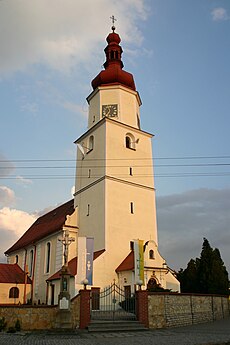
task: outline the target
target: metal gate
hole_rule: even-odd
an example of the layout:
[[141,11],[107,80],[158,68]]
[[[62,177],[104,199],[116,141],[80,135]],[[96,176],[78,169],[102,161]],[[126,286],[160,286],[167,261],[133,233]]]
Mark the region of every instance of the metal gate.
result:
[[99,289],[95,289],[91,290],[91,320],[108,320],[112,321],[121,320],[136,320],[136,301],[135,294],[129,294],[123,289],[114,282],[109,286],[105,288],[101,291]]

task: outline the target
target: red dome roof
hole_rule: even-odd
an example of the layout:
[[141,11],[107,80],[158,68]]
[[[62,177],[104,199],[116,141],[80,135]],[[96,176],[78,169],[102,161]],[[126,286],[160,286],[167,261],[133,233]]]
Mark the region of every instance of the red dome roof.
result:
[[98,87],[104,85],[111,85],[118,84],[123,85],[135,91],[136,89],[134,81],[132,74],[122,70],[123,66],[123,63],[121,59],[122,52],[122,48],[119,44],[121,40],[119,34],[115,33],[113,28],[113,32],[108,35],[106,41],[107,39],[108,44],[104,51],[106,55],[106,61],[104,65],[105,70],[100,72],[92,81],[92,86],[94,90]]
[[109,43],[107,44],[114,42],[118,44],[122,41],[121,40],[120,37],[117,33],[113,32],[111,33],[107,36],[106,41]]

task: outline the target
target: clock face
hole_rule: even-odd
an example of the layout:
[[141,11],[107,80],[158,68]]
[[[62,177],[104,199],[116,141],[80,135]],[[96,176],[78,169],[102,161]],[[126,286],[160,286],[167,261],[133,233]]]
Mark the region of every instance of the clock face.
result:
[[106,105],[102,105],[102,116],[105,117],[116,117],[118,114],[118,105],[116,104],[110,104]]

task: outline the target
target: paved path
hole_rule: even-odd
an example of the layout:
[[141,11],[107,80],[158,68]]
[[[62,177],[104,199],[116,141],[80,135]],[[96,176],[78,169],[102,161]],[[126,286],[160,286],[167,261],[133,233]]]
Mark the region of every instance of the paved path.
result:
[[230,318],[209,323],[184,327],[136,332],[99,333],[77,332],[74,334],[34,333],[8,334],[4,333],[0,333],[0,344],[3,345],[55,345],[102,345],[106,344],[111,345],[163,345],[199,345],[226,344],[230,345]]

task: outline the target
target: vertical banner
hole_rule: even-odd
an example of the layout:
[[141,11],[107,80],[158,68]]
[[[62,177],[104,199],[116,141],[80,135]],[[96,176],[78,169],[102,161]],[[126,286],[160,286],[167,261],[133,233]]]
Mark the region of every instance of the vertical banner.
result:
[[135,282],[136,284],[139,280],[139,249],[138,240],[134,240],[134,270],[135,278]]
[[76,284],[82,284],[83,280],[86,278],[85,274],[86,268],[86,237],[78,237],[78,248],[77,265],[77,269]]
[[135,281],[136,283],[141,280],[144,284],[144,253],[143,249],[144,245],[144,241],[142,240],[134,240],[134,263],[135,277]]
[[94,243],[94,238],[86,238],[86,279],[88,280],[88,284],[91,285],[93,285],[93,261]]
[[93,262],[94,242],[94,238],[78,237],[78,254],[77,269],[76,284],[82,284],[85,279],[89,280],[88,281],[88,284],[91,285],[93,284]]
[[144,242],[143,240],[139,240],[138,242],[139,248],[139,275],[140,281],[141,279],[143,284],[144,282]]

